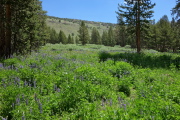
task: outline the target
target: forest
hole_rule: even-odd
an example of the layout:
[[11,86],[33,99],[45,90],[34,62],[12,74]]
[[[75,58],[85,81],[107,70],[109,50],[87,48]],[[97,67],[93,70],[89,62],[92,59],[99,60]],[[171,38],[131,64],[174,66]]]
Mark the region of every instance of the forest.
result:
[[117,24],[98,22],[83,20],[64,18],[60,18],[53,16],[47,16],[47,11],[42,10],[42,1],[38,0],[1,0],[0,3],[0,119],[5,120],[29,120],[33,119],[46,120],[92,120],[131,120],[176,120],[180,119],[180,18],[180,0],[176,0],[176,5],[170,10],[173,17],[170,21],[166,14],[161,17],[158,21],[151,19],[154,13],[153,9],[156,4],[151,2],[151,0],[125,0],[124,4],[117,4],[118,8],[115,13],[117,14]]

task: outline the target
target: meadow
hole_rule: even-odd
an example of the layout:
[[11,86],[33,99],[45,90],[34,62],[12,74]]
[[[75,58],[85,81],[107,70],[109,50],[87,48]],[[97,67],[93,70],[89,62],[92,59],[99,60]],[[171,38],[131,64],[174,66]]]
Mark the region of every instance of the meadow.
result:
[[13,56],[12,58],[0,61],[0,116],[3,120],[7,119],[18,120],[31,120],[35,119],[42,120],[119,120],[179,120],[180,118],[180,54],[166,53],[161,53],[154,50],[145,50],[140,54],[136,54],[135,51],[128,46],[122,47],[118,46],[112,47],[106,47],[102,45],[91,45],[89,44],[85,46],[77,45],[47,44],[38,51],[34,52],[30,55],[22,56]]

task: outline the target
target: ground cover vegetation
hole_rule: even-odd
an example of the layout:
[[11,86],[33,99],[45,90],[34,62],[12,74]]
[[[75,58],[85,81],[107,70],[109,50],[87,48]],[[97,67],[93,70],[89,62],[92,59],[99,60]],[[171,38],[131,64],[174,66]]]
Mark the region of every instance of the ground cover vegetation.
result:
[[144,54],[136,54],[134,50],[130,48],[117,46],[113,47],[108,47],[101,45],[95,45],[89,44],[85,46],[69,44],[69,45],[56,44],[54,45],[48,44],[39,50],[39,52],[34,52],[30,55],[24,57],[20,56],[16,56],[10,59],[1,61],[0,66],[0,92],[0,116],[4,118],[8,115],[8,119],[88,119],[118,119],[168,119],[175,120],[179,119],[180,113],[180,90],[178,89],[180,85],[180,71],[178,70],[180,55],[169,53],[162,53],[152,50],[144,50]]
[[[50,17],[46,20],[45,11],[42,11],[41,2],[38,0],[29,0],[25,1],[19,0],[14,1],[2,0],[0,2],[0,117],[2,120],[21,119],[38,119],[47,120],[51,119],[55,120],[64,119],[83,120],[98,119],[107,120],[114,119],[118,120],[141,119],[145,119],[160,120],[164,119],[171,120],[176,120],[180,119],[180,61],[180,36],[179,7],[179,0],[177,0],[177,4],[172,10],[172,14],[176,16],[170,22],[165,14],[159,21],[146,21],[147,15],[151,16],[151,11],[140,14],[142,10],[150,10],[152,6],[149,4],[150,0],[136,0],[135,2],[126,0],[125,7],[119,5],[117,14],[118,21],[117,25],[107,23],[83,21]],[[54,21],[53,25],[58,22],[67,25],[74,22],[76,32],[63,30],[62,28],[57,29],[52,27],[48,22],[50,19]],[[137,21],[132,24],[132,21],[128,23],[122,13],[122,8],[128,8],[132,14],[128,17]],[[142,24],[138,19],[138,14],[142,15],[141,20],[143,17]],[[141,44],[137,44],[140,37]],[[132,33],[128,32],[131,27]]]

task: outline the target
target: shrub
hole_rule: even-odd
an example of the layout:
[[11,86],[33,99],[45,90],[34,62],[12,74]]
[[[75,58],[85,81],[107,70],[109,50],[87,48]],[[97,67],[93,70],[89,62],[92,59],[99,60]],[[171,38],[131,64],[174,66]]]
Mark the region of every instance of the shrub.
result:
[[131,93],[130,89],[128,85],[123,84],[118,86],[118,91],[121,92],[122,92],[129,97]]

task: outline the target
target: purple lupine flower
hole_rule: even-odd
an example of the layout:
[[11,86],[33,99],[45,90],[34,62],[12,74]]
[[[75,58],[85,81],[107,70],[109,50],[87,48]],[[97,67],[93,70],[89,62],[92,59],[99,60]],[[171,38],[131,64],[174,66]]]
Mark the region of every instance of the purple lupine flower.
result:
[[57,85],[54,85],[54,91],[58,90],[57,89]]
[[23,113],[22,120],[25,120],[25,117]]
[[36,81],[34,79],[33,83],[35,89],[36,87]]
[[102,106],[106,105],[105,104],[104,98],[103,100],[102,98],[101,105]]
[[3,63],[0,63],[0,68],[4,68]]
[[15,108],[15,104],[13,102],[12,104],[12,108],[14,109]]
[[22,95],[22,99],[25,100],[25,97],[23,93]]
[[10,58],[14,58],[14,57],[11,53]]
[[21,69],[25,67],[21,65],[18,67],[21,68]]
[[28,105],[28,99],[26,99],[26,105]]
[[2,83],[4,88],[6,88],[5,80],[3,79],[2,78]]
[[41,100],[37,98],[36,102],[39,103],[40,101]]
[[119,97],[118,96],[118,100],[120,103],[122,99]]
[[124,109],[125,111],[126,109],[126,104],[122,104],[122,105]]
[[19,105],[20,105],[20,98],[18,98],[20,97],[16,98],[16,104]]
[[24,86],[28,86],[28,84],[26,80],[24,82]]
[[80,78],[83,82],[84,78],[83,75],[82,77],[81,75]]
[[113,105],[112,99],[110,99],[110,106],[112,106],[112,103]]
[[154,120],[154,116],[151,116],[151,119]]
[[31,83],[29,83],[28,86],[31,87],[32,87]]
[[43,103],[39,103],[39,107],[40,113],[43,113],[42,104]]
[[20,86],[20,78],[19,77],[15,77],[15,84],[17,84],[17,86]]
[[32,108],[30,108],[30,114],[32,114]]
[[78,79],[77,78],[77,76],[74,76],[74,80]]
[[60,92],[60,88],[57,88],[57,92]]
[[141,92],[141,96],[144,97],[146,97],[144,93],[145,92]]

